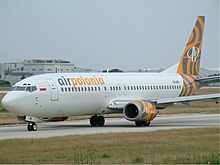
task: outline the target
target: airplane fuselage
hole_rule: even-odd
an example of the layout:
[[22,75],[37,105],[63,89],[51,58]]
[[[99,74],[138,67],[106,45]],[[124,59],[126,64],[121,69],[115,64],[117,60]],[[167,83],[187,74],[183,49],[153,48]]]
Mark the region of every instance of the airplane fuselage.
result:
[[[147,73],[80,73],[64,74],[59,73],[55,74],[48,74],[33,76],[23,80],[14,85],[14,90],[8,92],[6,97],[11,98],[7,101],[15,102],[12,107],[6,107],[11,111],[19,115],[28,115],[42,118],[45,117],[55,117],[78,115],[85,115],[120,112],[107,108],[107,105],[113,100],[149,100],[161,98],[178,97],[182,91],[183,85],[183,78],[178,74],[165,74],[155,73],[151,74]],[[37,87],[34,91],[27,90],[27,87]]]

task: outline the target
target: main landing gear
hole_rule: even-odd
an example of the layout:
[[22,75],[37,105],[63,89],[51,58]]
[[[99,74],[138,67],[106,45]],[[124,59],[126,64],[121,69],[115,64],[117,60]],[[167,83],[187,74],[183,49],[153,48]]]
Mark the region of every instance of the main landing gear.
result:
[[30,122],[29,124],[28,122],[27,129],[29,131],[36,131],[37,129],[37,124],[34,122]]
[[143,126],[149,126],[150,125],[150,121],[135,121],[136,126],[140,127]]
[[99,116],[96,115],[92,116],[90,118],[90,125],[93,126],[104,126],[105,122],[105,120],[103,116]]

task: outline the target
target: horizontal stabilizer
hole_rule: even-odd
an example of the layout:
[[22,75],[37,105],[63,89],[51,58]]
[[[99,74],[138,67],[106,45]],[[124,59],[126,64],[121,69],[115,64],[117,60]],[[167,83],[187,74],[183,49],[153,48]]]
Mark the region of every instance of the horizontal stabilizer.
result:
[[216,80],[220,79],[220,74],[219,76],[205,77],[197,78],[196,81],[205,81],[212,80]]

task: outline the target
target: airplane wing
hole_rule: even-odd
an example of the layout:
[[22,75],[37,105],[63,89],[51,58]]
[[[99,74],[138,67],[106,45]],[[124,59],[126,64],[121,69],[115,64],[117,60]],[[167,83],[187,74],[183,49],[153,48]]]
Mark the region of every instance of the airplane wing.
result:
[[217,99],[219,99],[220,98],[220,94],[209,94],[205,95],[200,95],[188,96],[180,97],[168,98],[158,99],[156,102],[156,104],[167,104],[171,103],[186,102],[192,101],[205,100],[215,100],[217,102],[218,102]]
[[[193,101],[204,100],[212,100],[216,102],[217,103],[219,103],[220,94],[218,93],[219,94],[214,94],[200,95],[188,96],[180,97],[166,98],[146,100],[141,100],[144,101],[149,102],[154,104],[156,107],[159,106],[166,106],[173,105],[175,103],[185,103]],[[134,100],[113,100],[107,107],[110,109],[116,109],[120,110],[124,108],[126,104]]]

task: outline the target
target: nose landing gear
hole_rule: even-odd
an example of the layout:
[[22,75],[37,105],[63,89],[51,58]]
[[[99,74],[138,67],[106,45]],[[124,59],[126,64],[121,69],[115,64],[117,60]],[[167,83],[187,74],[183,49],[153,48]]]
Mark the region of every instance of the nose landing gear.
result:
[[27,129],[29,131],[36,131],[37,129],[37,124],[34,122],[30,122],[29,124],[28,122]]

